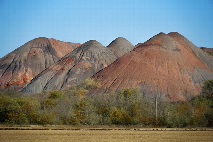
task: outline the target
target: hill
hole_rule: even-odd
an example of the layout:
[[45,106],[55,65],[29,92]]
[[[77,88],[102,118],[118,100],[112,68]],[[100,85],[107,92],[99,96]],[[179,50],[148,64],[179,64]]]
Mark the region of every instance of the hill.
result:
[[25,94],[30,94],[39,93],[43,91],[44,90],[57,90],[79,84],[84,79],[92,76],[96,73],[110,64],[118,58],[107,48],[98,42],[94,40],[90,40],[74,50],[70,53],[65,56],[59,61],[54,65],[48,68],[31,81],[31,83],[21,90]]
[[212,58],[208,55],[202,50],[189,41],[184,37],[178,33],[173,33],[168,34],[160,33],[156,35],[144,43],[138,45],[133,51],[126,54],[122,56],[115,61],[106,68],[94,75],[94,77],[102,82],[102,86],[100,89],[96,90],[95,94],[106,93],[111,93],[127,88],[139,88],[141,93],[146,96],[151,97],[160,97],[167,100],[172,101],[182,101],[187,100],[196,95],[200,92],[201,86],[203,81],[213,79],[213,65]]
[[0,88],[9,88],[17,90],[19,89],[31,81],[31,80],[45,69],[50,66],[57,62],[60,58],[64,56],[70,52],[76,47],[75,45],[71,45],[65,42],[60,41],[55,39],[49,39],[44,37],[40,37],[32,40],[23,45],[12,52],[1,58],[0,63]]
[[129,52],[134,49],[134,46],[129,41],[122,37],[119,37],[117,38],[110,43],[107,47],[114,53],[116,57],[120,57],[125,54]]
[[176,32],[172,32],[167,34],[163,33],[159,33],[143,43],[140,43],[134,46],[127,40],[121,37],[115,39],[106,47],[94,40],[87,41],[83,44],[58,41],[54,39],[48,39],[43,37],[32,40],[0,59],[0,84],[3,89],[8,88],[17,90],[21,88],[21,91],[25,94],[30,94],[39,93],[45,90],[59,90],[80,84],[84,79],[92,76],[102,82],[102,87],[89,94],[96,95],[103,93],[113,93],[126,88],[138,88],[142,95],[153,98],[160,97],[163,99],[171,101],[185,101],[200,93],[202,85],[204,81],[213,79],[213,58],[208,53],[212,50],[205,48],[199,48],[182,35]]

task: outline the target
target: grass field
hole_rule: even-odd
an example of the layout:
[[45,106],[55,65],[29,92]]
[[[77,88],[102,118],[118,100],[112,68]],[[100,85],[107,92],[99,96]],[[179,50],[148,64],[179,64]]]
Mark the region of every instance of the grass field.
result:
[[3,142],[37,142],[35,141],[42,142],[49,142],[47,141],[56,142],[70,141],[77,142],[86,142],[90,141],[95,142],[132,142],[130,141],[139,142],[193,142],[212,142],[213,140],[213,131],[148,131],[126,130],[88,130],[84,129],[86,130],[0,130],[0,141]]

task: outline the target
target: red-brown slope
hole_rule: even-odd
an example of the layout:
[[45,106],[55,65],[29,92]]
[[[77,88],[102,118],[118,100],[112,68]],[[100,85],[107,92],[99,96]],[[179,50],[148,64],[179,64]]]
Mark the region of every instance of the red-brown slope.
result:
[[73,50],[73,46],[72,48],[68,43],[60,41],[53,39],[48,39],[44,37],[40,37],[32,40],[23,45],[7,55],[0,60],[0,87],[4,89],[7,88],[19,89],[20,88],[31,81],[33,78],[41,72],[48,67],[52,65],[59,60],[59,59],[67,54]]
[[122,89],[134,87],[140,88],[141,92],[145,95],[151,96],[156,95],[160,95],[168,100],[172,101],[185,100],[190,98],[196,95],[200,92],[200,86],[202,82],[207,79],[213,79],[213,74],[212,70],[207,67],[207,65],[200,60],[191,48],[178,42],[170,36],[163,33],[160,33],[149,40],[143,44],[140,45],[131,52],[124,55],[111,64],[106,68],[95,75],[94,77],[102,81],[102,87],[96,92],[108,92],[115,92]]
[[174,40],[175,38],[175,41],[182,45],[182,46],[190,48],[202,62],[206,64],[212,71],[213,69],[213,60],[209,55],[204,52],[199,48],[196,46],[186,38],[180,34],[176,32],[172,32],[167,35],[171,36]]

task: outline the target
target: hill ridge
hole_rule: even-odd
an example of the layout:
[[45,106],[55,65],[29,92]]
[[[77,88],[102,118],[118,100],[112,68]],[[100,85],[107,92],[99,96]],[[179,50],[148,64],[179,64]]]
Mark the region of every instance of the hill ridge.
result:
[[141,94],[150,97],[155,97],[157,95],[166,100],[175,101],[182,101],[187,100],[200,93],[203,81],[213,79],[213,58],[202,50],[196,46],[186,38],[177,32],[171,32],[167,34],[160,32],[152,37],[144,43],[140,43],[135,46],[123,37],[119,37],[115,39],[106,47],[96,40],[90,40],[82,44],[66,42],[60,41],[52,38],[50,39],[43,37],[36,38],[26,43],[1,59],[0,60],[0,82],[1,88],[21,89],[24,94],[40,93],[44,90],[60,90],[78,84],[84,79],[92,76],[102,82],[101,88],[93,91],[94,95],[97,95],[101,93],[111,93],[128,88],[139,88]]

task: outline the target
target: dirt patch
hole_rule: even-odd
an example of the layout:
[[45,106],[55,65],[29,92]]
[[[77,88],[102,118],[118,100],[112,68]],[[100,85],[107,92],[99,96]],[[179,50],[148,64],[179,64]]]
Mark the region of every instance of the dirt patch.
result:
[[212,141],[213,137],[213,131],[145,131],[123,130],[119,130],[103,131],[99,130],[95,131],[87,130],[72,131],[68,130],[60,131],[62,130],[45,130],[41,131],[35,130],[12,130],[10,131],[6,130],[2,130],[1,129],[0,134],[1,141],[7,142],[12,141],[16,142],[17,141],[40,141],[38,142],[46,141],[44,142],[49,141],[53,142],[58,141],[73,141],[77,142],[96,141],[102,142],[109,141],[115,142],[114,141],[118,142],[122,141],[138,141],[151,142],[149,141],[167,142],[174,141],[172,142],[185,141],[189,141],[198,142],[203,141],[208,142]]

